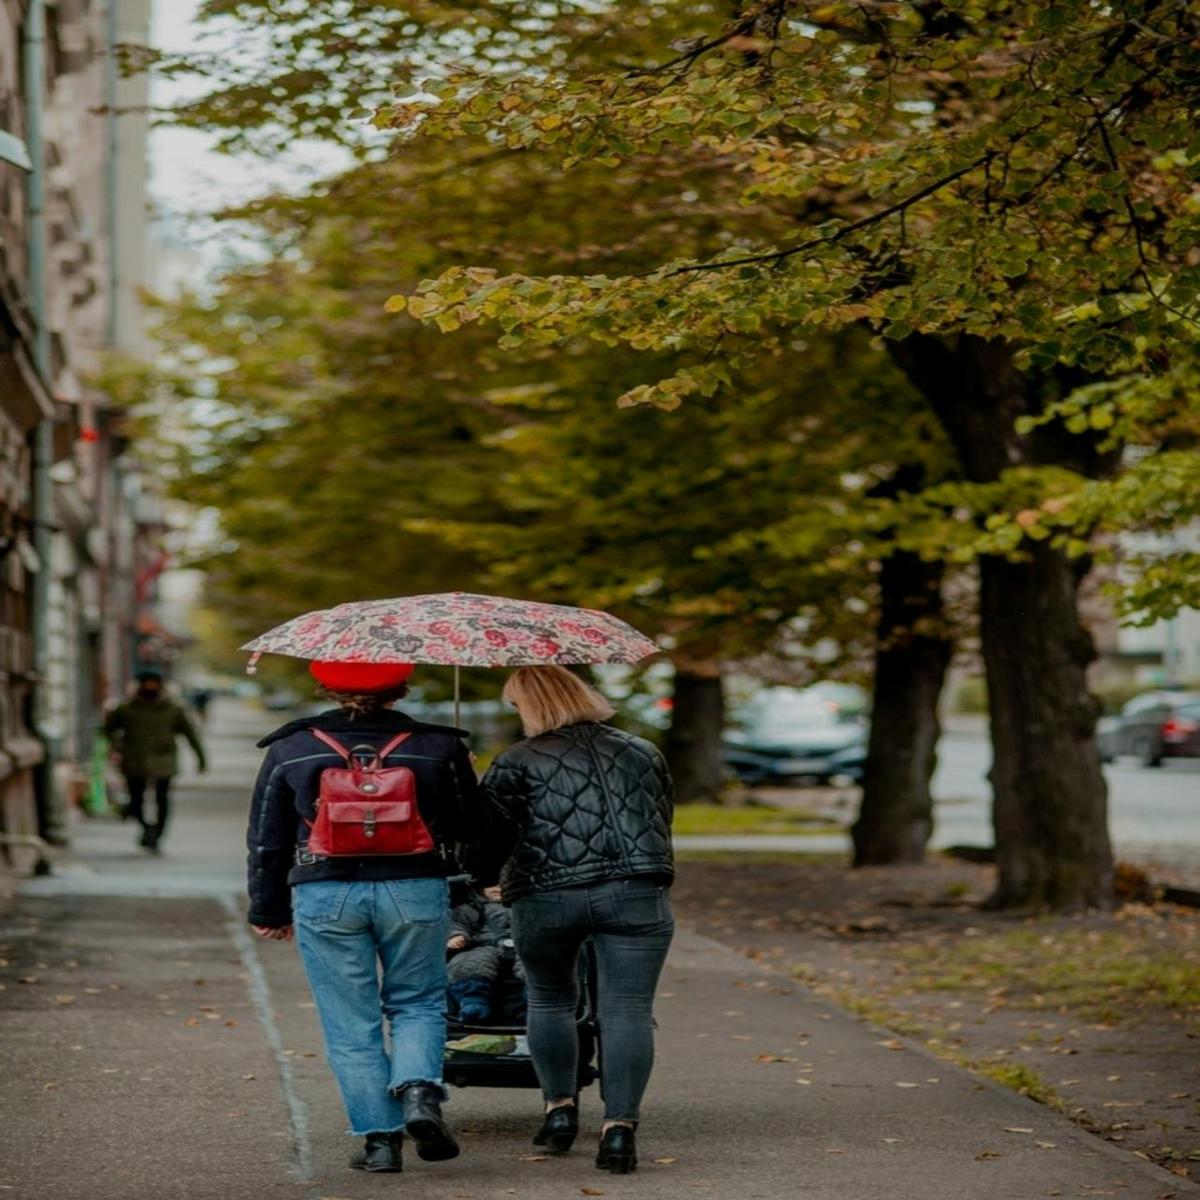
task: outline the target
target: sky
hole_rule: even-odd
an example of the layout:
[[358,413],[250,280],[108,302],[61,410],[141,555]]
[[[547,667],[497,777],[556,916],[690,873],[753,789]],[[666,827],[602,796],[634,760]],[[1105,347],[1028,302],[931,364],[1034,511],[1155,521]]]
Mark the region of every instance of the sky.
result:
[[[209,212],[276,188],[295,189],[314,176],[334,172],[343,160],[327,146],[302,145],[286,162],[268,162],[253,156],[230,157],[213,150],[215,139],[201,132],[161,126],[152,130],[149,149],[151,202],[158,218],[159,236],[172,243],[184,242],[196,249],[211,267],[239,251],[238,244],[205,217]],[[158,48],[183,51],[196,49],[201,45],[194,18],[201,0],[153,0],[151,42]],[[152,103],[164,105],[196,93],[198,82],[153,80]]]

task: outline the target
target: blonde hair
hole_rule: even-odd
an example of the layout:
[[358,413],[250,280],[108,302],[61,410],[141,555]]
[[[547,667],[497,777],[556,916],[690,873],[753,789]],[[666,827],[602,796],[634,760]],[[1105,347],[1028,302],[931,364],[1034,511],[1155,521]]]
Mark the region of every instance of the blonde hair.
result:
[[517,668],[505,684],[502,698],[517,707],[525,735],[531,738],[563,726],[585,721],[603,721],[614,715],[615,709],[598,691],[561,666],[551,665]]

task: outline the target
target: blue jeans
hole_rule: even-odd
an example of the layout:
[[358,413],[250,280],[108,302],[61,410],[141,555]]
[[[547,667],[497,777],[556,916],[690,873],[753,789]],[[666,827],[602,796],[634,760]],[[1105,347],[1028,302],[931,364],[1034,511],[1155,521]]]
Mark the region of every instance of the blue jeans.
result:
[[[398,1093],[411,1083],[428,1083],[441,1087],[445,1037],[446,945],[449,935],[448,887],[443,878],[420,878],[379,881],[318,880],[297,885],[293,890],[294,921],[300,953],[322,1024],[327,1058],[337,1080],[353,1134],[399,1131],[405,1126]],[[390,1058],[384,1040],[384,1022],[391,1026]]]
[[546,1100],[569,1098],[577,1093],[578,1039],[576,1024],[579,979],[578,960],[583,942],[590,937],[595,947],[598,972],[597,1019],[600,1031],[602,1087],[606,1119],[636,1121],[654,1061],[653,998],[674,932],[674,920],[667,888],[648,878],[629,878],[535,894],[517,899],[512,906],[512,935],[526,973],[529,1001],[528,1034],[530,1052]]

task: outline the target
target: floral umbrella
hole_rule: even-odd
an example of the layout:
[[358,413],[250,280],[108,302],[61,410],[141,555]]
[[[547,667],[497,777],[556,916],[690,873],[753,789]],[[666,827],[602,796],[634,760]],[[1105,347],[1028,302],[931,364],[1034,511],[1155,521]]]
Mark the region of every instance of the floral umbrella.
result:
[[574,607],[457,592],[346,603],[298,616],[248,642],[242,649],[251,652],[250,672],[263,652],[308,659],[381,663],[404,662],[480,667],[557,664],[633,663],[658,651],[660,647],[626,623],[606,613]]

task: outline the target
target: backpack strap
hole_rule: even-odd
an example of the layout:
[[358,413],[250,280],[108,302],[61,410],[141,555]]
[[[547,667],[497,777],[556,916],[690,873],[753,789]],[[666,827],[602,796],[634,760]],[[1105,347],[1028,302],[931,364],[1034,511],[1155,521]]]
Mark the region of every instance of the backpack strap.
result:
[[351,752],[331,735],[319,729],[311,729],[310,731],[314,736],[332,749],[337,753],[348,763],[350,762]]
[[[328,733],[318,729],[311,729],[310,732],[317,738],[336,752],[349,764],[351,760],[353,752]],[[392,738],[387,744],[377,751],[378,760],[381,764],[389,755],[411,736],[411,731],[405,731]]]
[[403,743],[411,736],[411,731],[407,731],[397,735],[382,748],[378,752],[380,764]]

